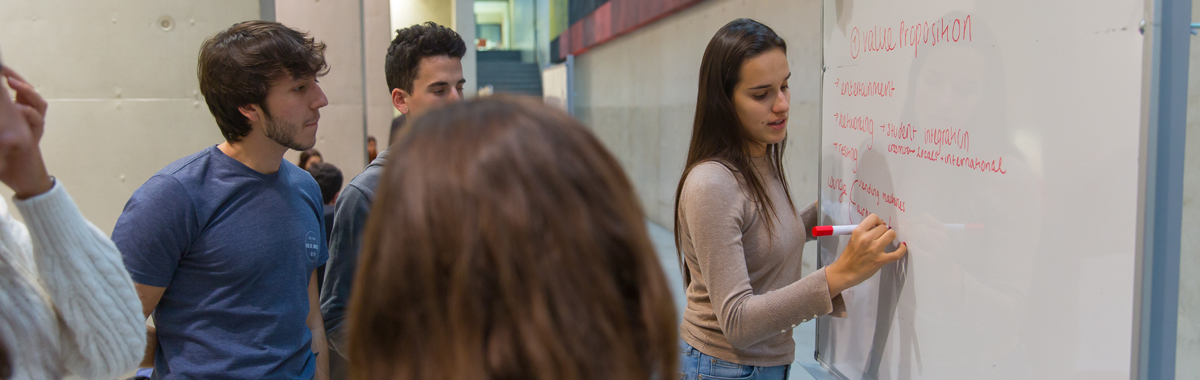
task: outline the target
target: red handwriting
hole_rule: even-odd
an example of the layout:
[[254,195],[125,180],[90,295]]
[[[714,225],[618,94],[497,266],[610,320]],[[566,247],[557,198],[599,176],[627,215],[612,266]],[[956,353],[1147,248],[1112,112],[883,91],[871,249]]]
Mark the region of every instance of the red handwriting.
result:
[[901,47],[908,46],[913,47],[914,57],[918,56],[918,49],[920,45],[928,45],[935,46],[940,43],[967,41],[973,41],[973,34],[971,20],[972,16],[968,15],[964,18],[956,18],[948,20],[943,18],[929,22],[910,24],[901,23]]
[[884,129],[888,137],[905,140],[914,141],[917,134],[916,130],[912,125],[901,122],[899,125],[888,123],[889,124],[880,125],[879,128]]
[[893,194],[882,193],[882,197],[885,202],[892,205],[902,212],[906,212],[905,207],[905,202],[898,197]]
[[917,157],[925,159],[931,161],[936,161],[941,159],[941,147],[943,146],[938,146],[938,149],[935,151],[926,149],[923,147],[917,147]]
[[894,41],[892,28],[887,28],[876,26],[866,30],[866,32],[861,34],[858,27],[852,28],[850,38],[852,59],[856,59],[860,52],[864,51],[868,52],[889,51],[895,50],[898,44]]
[[[861,206],[855,203],[853,212],[857,212],[859,219],[859,223],[862,223],[862,219],[864,219],[871,214],[871,209],[865,206]],[[883,225],[887,225],[888,229],[892,229],[892,216],[886,219],[880,218],[883,219]],[[851,221],[853,224],[854,218],[850,213],[846,213],[846,217],[847,221]]]
[[827,186],[832,189],[840,192],[838,199],[838,202],[842,202],[845,198],[847,194],[846,187],[842,179],[836,179],[831,176],[828,181]]
[[921,45],[935,46],[940,43],[948,43],[969,42],[973,41],[973,31],[970,14],[964,17],[947,19],[943,17],[936,20],[912,23],[901,21],[899,29],[899,36],[896,36],[891,27],[874,26],[865,28],[865,32],[861,32],[857,26],[852,28],[849,37],[851,58],[856,59],[862,52],[890,52],[898,48],[911,47],[916,58]]
[[853,204],[855,208],[855,210],[859,215],[862,218],[866,218],[870,213],[869,209],[868,209],[864,206],[862,206],[857,204]]
[[906,146],[894,144],[890,144],[888,148],[888,152],[897,154],[902,155],[911,155],[916,152],[916,149]]
[[941,151],[941,146],[939,146],[937,150],[929,150],[921,146],[913,147],[904,145],[890,144],[888,147],[888,152],[893,154],[909,156],[915,155],[919,158],[925,159],[929,161],[936,161],[942,158]]
[[953,154],[948,154],[940,160],[945,163],[957,167],[965,167],[983,172],[990,172],[1002,174],[1006,174],[1006,172],[1002,167],[1003,161],[1002,157],[989,161],[982,159],[971,157],[958,156]]
[[839,193],[838,198],[839,203],[849,200],[850,203],[855,206],[855,210],[863,217],[867,216],[870,213],[865,206],[856,201],[856,194],[861,193],[876,199],[876,205],[887,204],[891,205],[901,212],[906,212],[906,204],[900,197],[877,188],[872,184],[866,181],[860,180],[853,181],[848,192],[843,179],[837,178],[830,176],[827,181],[827,187]]
[[924,142],[936,145],[954,145],[960,149],[969,151],[969,144],[970,140],[968,131],[965,131],[959,128],[947,128],[945,129],[926,129],[924,132]]
[[846,129],[857,130],[871,135],[871,140],[867,149],[870,150],[873,148],[873,142],[875,127],[874,121],[870,117],[862,116],[858,116],[852,117],[844,113],[835,113],[834,116],[840,128]]
[[853,173],[857,173],[858,165],[858,152],[856,148],[849,147],[845,145],[837,143],[833,143],[834,147],[838,150],[843,157],[850,158],[854,161],[854,167],[852,171]]
[[[859,180],[855,180],[851,187],[856,187],[860,190],[864,192],[868,195],[874,196],[876,199],[876,205],[880,205],[880,192],[867,182]],[[853,200],[853,195],[851,197]]]
[[943,155],[940,148],[945,145],[938,145],[938,150],[930,150],[920,146],[914,148],[906,145],[890,144],[887,150],[889,153],[906,156],[916,155],[916,157],[933,162],[939,162],[957,167],[965,167],[970,169],[1001,174],[1006,174],[1006,170],[1003,167],[1003,157],[990,160],[973,157],[962,156],[950,153]]
[[893,81],[881,82],[875,82],[841,81],[840,78],[835,80],[834,86],[840,89],[840,95],[851,97],[870,97],[874,96],[883,97],[894,97],[895,87]]

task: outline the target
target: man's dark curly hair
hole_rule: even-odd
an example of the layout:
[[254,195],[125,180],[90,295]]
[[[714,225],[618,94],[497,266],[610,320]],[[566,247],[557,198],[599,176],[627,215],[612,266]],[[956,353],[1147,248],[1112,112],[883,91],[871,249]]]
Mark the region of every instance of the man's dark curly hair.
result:
[[387,53],[385,65],[385,75],[390,90],[400,89],[411,94],[413,90],[413,84],[418,72],[420,62],[423,58],[443,55],[455,58],[462,58],[466,52],[466,45],[459,34],[449,28],[437,24],[432,21],[397,30],[397,36],[392,41]]
[[272,81],[288,77],[297,78],[322,77],[329,71],[324,56],[325,44],[314,40],[304,33],[275,22],[259,21],[247,21],[238,23],[208,39],[201,46],[197,68],[201,92],[225,139],[230,142],[238,142],[252,130],[249,121],[237,108],[251,104],[258,104],[266,111],[264,103]]

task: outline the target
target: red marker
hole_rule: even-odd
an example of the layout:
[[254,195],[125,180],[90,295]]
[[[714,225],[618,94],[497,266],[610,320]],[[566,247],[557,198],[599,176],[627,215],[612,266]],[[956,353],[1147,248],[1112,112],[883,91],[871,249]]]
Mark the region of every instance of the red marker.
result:
[[817,237],[822,236],[838,236],[851,234],[858,225],[836,225],[832,226],[819,226],[813,227],[812,232],[813,236]]
[[[857,226],[858,225],[834,225],[832,226],[819,226],[813,227],[812,232],[813,236],[817,237],[822,236],[835,236],[850,235]],[[972,224],[944,224],[946,229],[952,231],[961,231],[979,229],[983,229],[983,224]]]

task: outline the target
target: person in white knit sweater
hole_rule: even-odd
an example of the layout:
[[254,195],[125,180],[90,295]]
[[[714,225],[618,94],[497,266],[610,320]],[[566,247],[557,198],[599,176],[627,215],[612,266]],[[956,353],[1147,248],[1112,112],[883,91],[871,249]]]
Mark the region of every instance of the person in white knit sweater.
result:
[[[12,70],[0,66],[0,181],[15,192],[14,203],[28,225],[17,222],[8,211],[5,202],[0,201],[0,378],[25,379],[60,379],[69,374],[91,379],[112,379],[132,370],[143,356],[146,338],[140,303],[130,276],[124,267],[119,251],[108,237],[84,218],[63,186],[48,175],[38,144],[42,134],[47,104],[29,84]],[[16,91],[16,99],[10,98],[9,87]]]

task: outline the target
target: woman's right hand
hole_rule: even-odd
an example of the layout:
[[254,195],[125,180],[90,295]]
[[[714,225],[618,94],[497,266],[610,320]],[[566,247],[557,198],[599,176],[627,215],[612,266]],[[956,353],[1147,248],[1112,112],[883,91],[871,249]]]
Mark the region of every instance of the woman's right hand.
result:
[[896,239],[896,233],[892,230],[875,214],[871,214],[860,223],[854,230],[846,247],[838,258],[825,269],[831,298],[871,277],[881,268],[885,265],[901,258],[907,253],[907,244],[901,244],[899,248],[891,253],[883,250]]
[[[0,68],[0,98],[0,181],[14,190],[17,199],[26,199],[49,191],[53,184],[46,170],[39,146],[40,140],[43,134],[47,103],[27,81],[8,67]],[[16,99],[10,99],[5,84],[16,93]]]

